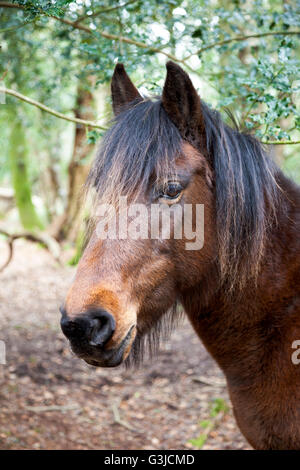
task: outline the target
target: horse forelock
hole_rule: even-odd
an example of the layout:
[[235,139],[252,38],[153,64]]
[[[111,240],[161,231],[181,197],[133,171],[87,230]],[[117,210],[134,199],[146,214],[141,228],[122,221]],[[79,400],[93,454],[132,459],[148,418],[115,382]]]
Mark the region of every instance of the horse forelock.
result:
[[123,194],[130,199],[146,191],[152,179],[154,184],[167,178],[181,149],[181,138],[179,132],[169,118],[162,106],[159,97],[140,101],[125,110],[114,119],[111,127],[103,138],[97,153],[94,164],[89,176],[87,186],[96,190],[98,201],[109,203],[117,203],[117,199]]

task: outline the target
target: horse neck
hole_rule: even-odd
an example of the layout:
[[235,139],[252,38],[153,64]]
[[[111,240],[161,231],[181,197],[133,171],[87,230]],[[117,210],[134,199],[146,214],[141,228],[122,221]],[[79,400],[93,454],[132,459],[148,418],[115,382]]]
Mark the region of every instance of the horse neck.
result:
[[278,225],[272,229],[267,241],[259,275],[256,284],[249,282],[238,295],[229,297],[222,287],[215,293],[212,286],[217,284],[217,271],[212,270],[207,280],[184,294],[182,301],[188,316],[195,330],[208,350],[217,362],[225,374],[236,419],[241,430],[252,446],[258,449],[300,449],[300,419],[300,380],[299,367],[292,362],[293,342],[300,339],[300,189],[281,174],[281,186],[286,194],[285,202],[278,215]]
[[283,190],[284,198],[278,213],[278,225],[273,228],[266,241],[265,250],[256,284],[250,281],[238,295],[228,296],[223,288],[215,292],[211,286],[217,285],[217,271],[212,270],[208,279],[186,293],[183,297],[183,304],[187,314],[195,330],[207,348],[227,375],[233,377],[237,374],[241,377],[243,365],[243,358],[245,358],[245,375],[249,376],[249,356],[255,369],[270,348],[270,341],[278,329],[286,334],[278,335],[274,356],[282,348],[288,351],[288,360],[290,360],[291,346],[293,339],[300,339],[300,189],[280,172],[278,181]]

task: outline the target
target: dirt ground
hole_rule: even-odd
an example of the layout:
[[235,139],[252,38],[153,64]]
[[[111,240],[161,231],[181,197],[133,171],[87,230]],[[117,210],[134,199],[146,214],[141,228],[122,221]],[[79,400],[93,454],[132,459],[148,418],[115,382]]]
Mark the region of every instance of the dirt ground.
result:
[[[203,347],[188,323],[184,323],[163,346],[159,354],[152,362],[148,361],[138,370],[127,370],[122,366],[115,369],[100,369],[89,366],[75,357],[69,350],[68,343],[60,331],[58,308],[74,273],[74,268],[58,266],[47,252],[35,245],[20,240],[16,244],[13,260],[6,270],[0,275],[0,339],[6,343],[6,365],[0,365],[0,449],[235,449],[249,449],[248,445],[237,428],[232,413],[222,373]],[[0,243],[0,263],[5,257],[5,245]]]

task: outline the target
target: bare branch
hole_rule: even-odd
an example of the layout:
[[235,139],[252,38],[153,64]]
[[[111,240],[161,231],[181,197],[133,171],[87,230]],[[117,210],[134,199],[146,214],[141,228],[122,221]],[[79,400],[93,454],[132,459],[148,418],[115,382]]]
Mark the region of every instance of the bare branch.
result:
[[200,382],[200,383],[214,387],[226,387],[226,382],[225,380],[218,377],[200,376],[194,376],[196,377],[192,377],[192,380],[196,382]]
[[17,4],[13,4],[9,2],[2,2],[1,0],[0,5],[0,7],[8,8],[12,8],[21,9],[25,10],[25,6]]
[[[108,129],[93,122],[67,116],[52,109],[46,106],[41,103],[31,99],[13,90],[5,88],[0,87],[0,93],[5,93],[15,97],[27,103],[35,106],[44,111],[57,117],[61,119],[81,125],[88,127],[93,128],[104,130]],[[295,145],[300,144],[300,141],[261,141],[261,143],[269,145]]]
[[298,141],[261,141],[262,144],[269,145],[298,145],[300,144],[300,140]]
[[91,121],[75,118],[67,116],[48,107],[43,104],[17,92],[11,89],[0,87],[0,93],[5,93],[19,99],[40,109],[58,118],[71,122],[87,127],[99,129],[106,130],[106,128]]
[[59,405],[39,406],[25,406],[25,409],[32,412],[37,413],[42,413],[47,412],[58,411],[63,412],[73,410],[79,410],[80,408],[79,406],[74,404],[75,405]]
[[0,273],[4,271],[4,269],[8,266],[12,259],[13,255],[13,248],[14,242],[18,239],[22,238],[32,242],[40,244],[45,247],[57,262],[60,263],[60,257],[61,251],[60,246],[57,241],[47,234],[43,233],[34,234],[29,232],[24,232],[16,233],[12,234],[1,228],[0,229],[0,234],[4,235],[7,239],[6,241],[8,245],[9,251],[8,257],[4,264],[0,269]]
[[198,55],[207,50],[230,43],[230,42],[243,41],[252,38],[257,38],[269,36],[284,35],[300,35],[300,30],[296,31],[275,31],[262,33],[252,34],[244,36],[238,36],[234,37],[224,40],[212,43],[199,49],[195,52],[185,57],[183,60],[184,61],[188,60],[191,56]]
[[[6,241],[8,247],[9,253],[8,251],[8,256],[5,262],[0,268],[0,273],[3,272],[10,263],[12,259],[13,255],[13,241],[14,241],[10,236]],[[1,231],[0,233],[2,233]]]
[[113,404],[111,407],[113,412],[114,420],[114,422],[136,433],[140,433],[141,431],[135,428],[129,423],[125,420],[121,418],[117,404]]

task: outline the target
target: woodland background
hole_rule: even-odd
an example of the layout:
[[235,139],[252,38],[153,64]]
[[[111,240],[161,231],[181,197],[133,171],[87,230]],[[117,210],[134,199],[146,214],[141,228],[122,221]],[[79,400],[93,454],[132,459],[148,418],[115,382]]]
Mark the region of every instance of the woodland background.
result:
[[300,110],[299,44],[300,30],[300,3],[294,0],[238,0],[226,2],[219,0],[121,0],[112,2],[96,0],[31,0],[5,2],[0,0],[0,213],[1,227],[12,233],[24,229],[28,232],[45,232],[59,242],[80,243],[80,191],[93,158],[95,146],[101,137],[111,117],[109,83],[116,61],[123,62],[128,72],[142,92],[153,94],[160,92],[165,74],[165,62],[170,58],[180,64],[191,76],[202,98],[210,105],[222,111],[226,120],[226,107],[230,110],[241,126],[251,132],[268,145],[274,143],[273,151],[278,162],[287,172],[300,182]]

